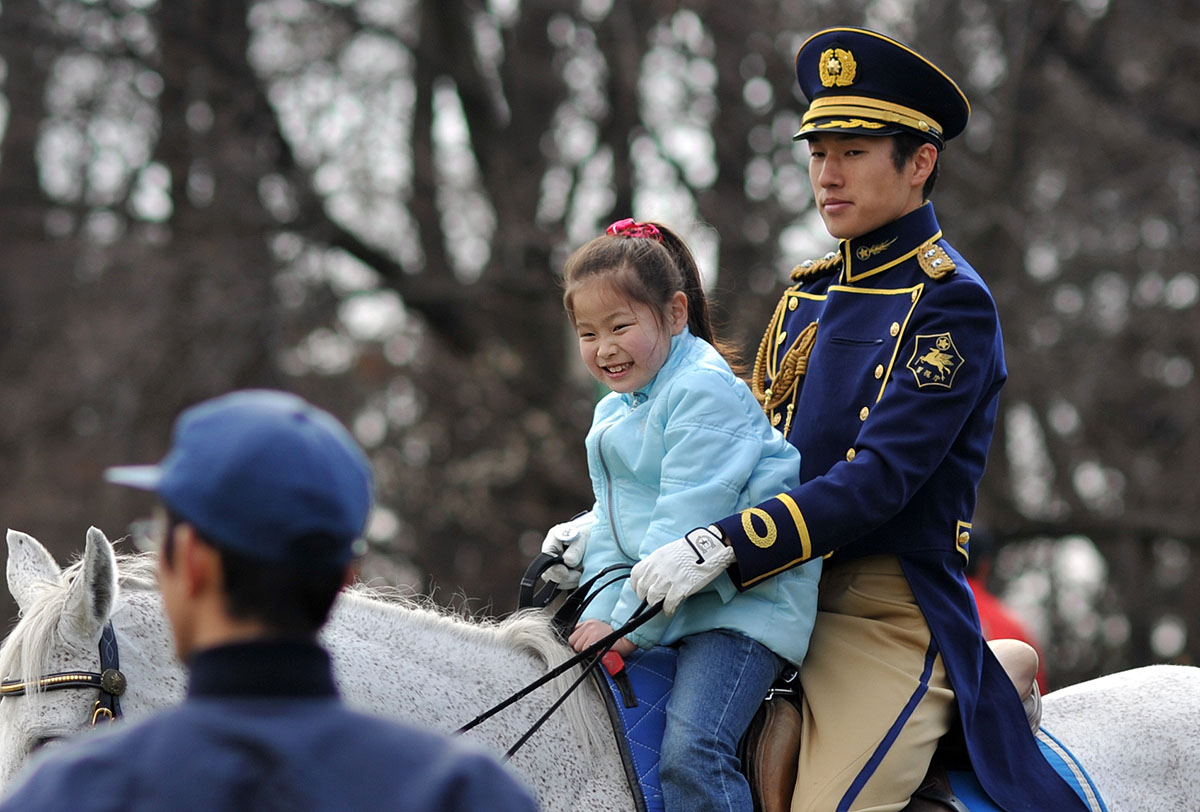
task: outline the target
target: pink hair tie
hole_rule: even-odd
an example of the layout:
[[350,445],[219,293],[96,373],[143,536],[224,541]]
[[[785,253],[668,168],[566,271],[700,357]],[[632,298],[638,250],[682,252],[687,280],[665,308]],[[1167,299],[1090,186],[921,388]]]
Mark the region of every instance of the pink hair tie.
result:
[[622,236],[653,239],[659,242],[663,242],[663,237],[661,232],[654,224],[637,222],[630,217],[614,222],[606,228],[605,234],[611,236]]

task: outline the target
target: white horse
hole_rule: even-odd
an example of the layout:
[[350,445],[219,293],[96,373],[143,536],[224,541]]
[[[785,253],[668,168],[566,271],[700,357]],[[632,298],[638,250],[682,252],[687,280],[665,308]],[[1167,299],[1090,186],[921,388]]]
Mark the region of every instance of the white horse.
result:
[[[502,622],[460,619],[431,608],[352,590],[340,598],[322,638],[333,654],[338,682],[348,701],[360,708],[450,731],[531,682],[571,654],[540,613],[520,613]],[[82,559],[63,572],[42,545],[24,533],[8,531],[8,585],[21,610],[21,620],[0,648],[0,676],[32,682],[49,673],[98,670],[98,645],[104,628],[111,619],[128,688],[121,699],[123,713],[132,719],[181,700],[187,678],[176,660],[148,556],[118,557],[101,531],[91,528]],[[1091,776],[1112,812],[1194,812],[1200,805],[1200,668],[1152,665],[1085,683],[1045,696],[1043,726],[1070,748]],[[525,776],[545,810],[633,809],[633,801],[601,700],[587,682],[514,757],[511,764]],[[4,697],[0,702],[0,787],[7,783],[34,749],[78,732],[91,722],[96,689],[73,689]],[[466,734],[499,753],[507,750],[562,691],[552,683]]]

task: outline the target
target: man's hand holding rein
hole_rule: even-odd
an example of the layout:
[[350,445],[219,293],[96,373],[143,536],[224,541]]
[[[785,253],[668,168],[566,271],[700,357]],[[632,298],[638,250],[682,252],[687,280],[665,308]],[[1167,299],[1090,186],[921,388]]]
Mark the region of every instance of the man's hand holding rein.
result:
[[651,606],[661,602],[667,615],[674,614],[683,600],[705,588],[735,561],[734,550],[725,544],[722,531],[715,524],[704,528],[696,528],[681,538],[660,547],[633,567],[630,577],[630,583],[635,592]]

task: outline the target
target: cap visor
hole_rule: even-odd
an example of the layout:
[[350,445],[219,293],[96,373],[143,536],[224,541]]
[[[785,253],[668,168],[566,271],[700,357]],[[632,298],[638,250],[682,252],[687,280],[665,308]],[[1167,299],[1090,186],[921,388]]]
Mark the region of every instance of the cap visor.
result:
[[160,466],[154,465],[144,465],[140,466],[128,466],[107,468],[104,473],[105,480],[111,483],[146,490],[156,490],[162,479],[162,470]]

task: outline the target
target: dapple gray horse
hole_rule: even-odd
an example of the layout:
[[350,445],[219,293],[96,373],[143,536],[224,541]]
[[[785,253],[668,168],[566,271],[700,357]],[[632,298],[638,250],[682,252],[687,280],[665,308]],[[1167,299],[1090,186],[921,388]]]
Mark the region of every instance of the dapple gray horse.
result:
[[[352,589],[339,599],[322,639],[333,653],[339,684],[349,702],[364,709],[450,731],[529,683],[571,655],[540,613],[519,613],[501,622],[462,619],[406,601]],[[8,531],[8,585],[21,610],[21,620],[0,648],[0,675],[33,683],[46,674],[71,671],[98,672],[98,645],[106,624],[112,623],[128,688],[120,698],[124,714],[133,719],[182,699],[186,677],[176,658],[154,578],[151,556],[117,556],[102,532],[91,528],[81,560],[63,571],[40,543],[26,534]],[[1068,746],[1089,773],[1112,812],[1196,812],[1200,805],[1200,669],[1180,666],[1152,666],[1115,674],[1046,695],[1042,726]],[[633,802],[602,702],[587,682],[513,758],[512,764],[536,791],[543,810],[633,809]],[[0,700],[0,787],[7,783],[33,751],[76,733],[92,722],[96,689],[37,691]],[[501,754],[514,743],[561,691],[560,679],[466,734]]]

